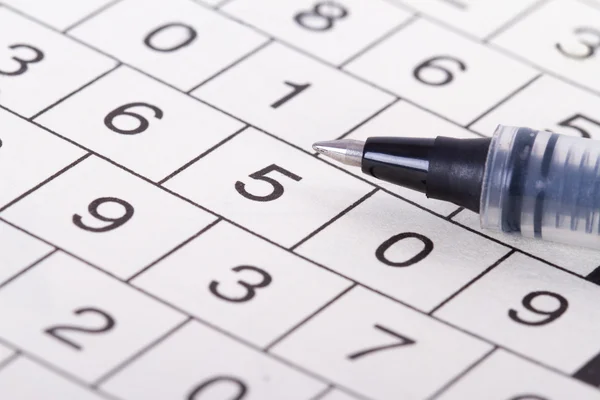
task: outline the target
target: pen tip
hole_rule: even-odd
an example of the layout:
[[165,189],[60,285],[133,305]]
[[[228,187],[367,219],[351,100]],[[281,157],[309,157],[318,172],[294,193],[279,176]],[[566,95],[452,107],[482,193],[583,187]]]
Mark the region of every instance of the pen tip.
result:
[[346,139],[341,140],[323,141],[314,143],[312,147],[317,152],[333,159],[347,165],[356,166],[361,166],[362,158],[364,147],[364,142],[356,140]]

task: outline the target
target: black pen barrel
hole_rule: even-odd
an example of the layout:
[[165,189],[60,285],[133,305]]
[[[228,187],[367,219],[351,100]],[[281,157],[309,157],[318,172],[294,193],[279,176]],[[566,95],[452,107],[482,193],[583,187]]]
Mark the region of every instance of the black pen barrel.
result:
[[471,139],[457,139],[439,136],[435,139],[387,137],[372,137],[367,140],[364,147],[362,162],[362,171],[379,179],[425,193],[430,198],[449,201],[479,213],[482,186],[486,160],[491,139],[487,138]]

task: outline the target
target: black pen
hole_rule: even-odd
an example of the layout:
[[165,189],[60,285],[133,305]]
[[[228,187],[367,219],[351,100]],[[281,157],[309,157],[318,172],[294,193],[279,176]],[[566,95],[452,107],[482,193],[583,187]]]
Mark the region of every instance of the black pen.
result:
[[481,228],[491,229],[559,242],[596,248],[600,248],[600,143],[593,140],[519,127],[499,126],[491,138],[459,139],[440,136],[436,138],[372,137],[365,142],[347,139],[319,142],[312,146],[316,151],[347,165],[361,167],[363,172],[376,178],[425,193],[427,197],[451,202],[480,214]]

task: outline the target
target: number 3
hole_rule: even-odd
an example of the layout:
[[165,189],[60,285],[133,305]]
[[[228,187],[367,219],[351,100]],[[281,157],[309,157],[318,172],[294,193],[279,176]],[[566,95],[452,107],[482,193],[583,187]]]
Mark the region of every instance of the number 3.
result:
[[21,48],[30,50],[35,55],[29,59],[25,59],[17,57],[13,57],[11,58],[19,64],[19,68],[13,71],[4,71],[0,69],[0,75],[11,76],[16,76],[21,75],[27,72],[29,68],[28,64],[38,63],[44,59],[44,53],[40,50],[32,46],[25,44],[16,44],[8,47],[13,50],[17,49],[21,49]]
[[212,281],[209,286],[209,290],[217,297],[223,300],[236,303],[242,303],[251,300],[255,296],[257,288],[264,288],[271,284],[272,278],[270,274],[256,267],[250,266],[239,266],[231,269],[236,272],[245,271],[252,271],[259,274],[262,278],[260,282],[253,284],[248,283],[240,279],[237,283],[246,289],[246,294],[241,297],[231,297],[220,293],[218,289],[219,282],[215,281]]

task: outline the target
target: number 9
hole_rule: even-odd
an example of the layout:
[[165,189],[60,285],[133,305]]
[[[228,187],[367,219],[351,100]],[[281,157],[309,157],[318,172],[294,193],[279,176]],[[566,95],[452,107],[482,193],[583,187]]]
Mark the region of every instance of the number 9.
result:
[[[547,318],[537,321],[530,321],[524,320],[519,316],[517,311],[511,308],[508,313],[509,317],[516,322],[526,325],[533,326],[539,326],[548,324],[557,319],[565,313],[568,307],[568,303],[567,299],[560,295],[549,291],[536,291],[528,294],[522,299],[522,304],[525,309],[535,314],[547,316]],[[539,296],[547,296],[556,299],[559,303],[555,310],[548,311],[535,308],[532,301]]]

